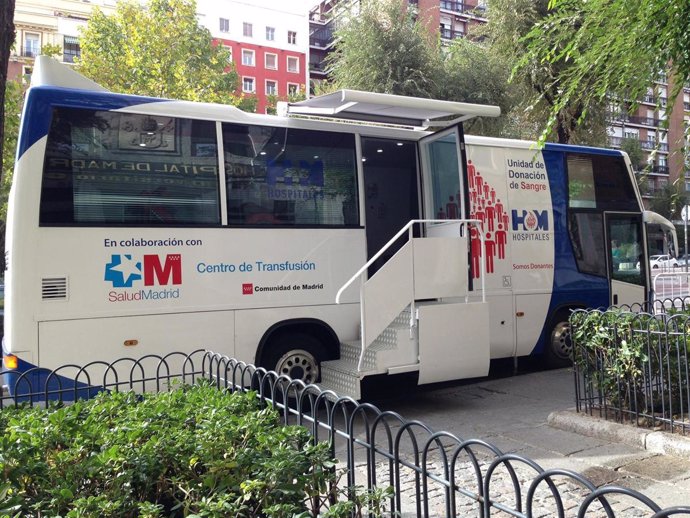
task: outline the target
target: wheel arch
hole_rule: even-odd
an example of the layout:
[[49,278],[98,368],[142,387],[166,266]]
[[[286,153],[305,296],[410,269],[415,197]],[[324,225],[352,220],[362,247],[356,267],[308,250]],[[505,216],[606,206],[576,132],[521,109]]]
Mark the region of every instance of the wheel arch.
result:
[[281,321],[274,324],[266,331],[260,340],[257,349],[255,357],[255,365],[260,366],[268,346],[273,340],[291,333],[302,333],[311,335],[318,339],[327,350],[329,359],[334,359],[339,357],[339,340],[337,335],[331,326],[322,320],[311,318],[296,318]]

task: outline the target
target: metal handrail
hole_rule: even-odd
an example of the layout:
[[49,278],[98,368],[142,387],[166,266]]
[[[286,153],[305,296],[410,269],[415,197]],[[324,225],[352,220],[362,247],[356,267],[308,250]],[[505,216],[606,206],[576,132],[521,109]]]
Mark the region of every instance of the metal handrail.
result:
[[[363,361],[365,350],[365,326],[363,293],[364,281],[362,276],[373,263],[382,256],[384,252],[390,248],[406,231],[409,233],[408,239],[413,240],[412,228],[415,224],[428,223],[457,223],[461,225],[474,225],[478,228],[482,252],[485,248],[484,244],[485,238],[481,228],[482,220],[470,219],[416,219],[410,221],[404,226],[339,289],[335,299],[336,304],[340,304],[340,299],[343,292],[356,280],[359,278],[363,281],[360,287],[360,335],[361,349],[358,364],[358,372],[361,372],[361,366]],[[486,301],[485,279],[486,269],[486,265],[485,261],[481,261],[481,278],[482,302]],[[413,328],[414,314],[414,292],[411,303],[411,308],[410,327]]]

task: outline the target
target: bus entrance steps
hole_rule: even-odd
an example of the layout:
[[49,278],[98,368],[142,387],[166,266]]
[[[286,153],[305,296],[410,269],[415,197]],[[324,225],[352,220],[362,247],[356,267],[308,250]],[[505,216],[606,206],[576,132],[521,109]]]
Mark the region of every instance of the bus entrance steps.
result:
[[410,311],[409,306],[382,332],[366,350],[362,360],[361,371],[357,370],[361,351],[361,340],[341,343],[340,350],[341,354],[340,359],[322,362],[321,367],[321,381],[319,385],[323,390],[330,389],[342,396],[350,396],[357,400],[361,398],[360,382],[364,377],[379,374],[386,374],[402,366],[414,365],[418,364],[418,344],[415,329],[410,330]]

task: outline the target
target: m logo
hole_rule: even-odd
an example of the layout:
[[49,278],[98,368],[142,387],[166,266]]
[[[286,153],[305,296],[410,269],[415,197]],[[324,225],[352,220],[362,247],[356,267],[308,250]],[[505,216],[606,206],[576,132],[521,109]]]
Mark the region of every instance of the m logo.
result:
[[163,264],[159,255],[149,254],[143,256],[143,262],[136,259],[130,254],[112,254],[110,263],[106,262],[104,280],[112,283],[113,288],[129,288],[133,287],[134,282],[142,280],[142,273],[145,286],[163,285],[181,285],[182,279],[181,254],[166,254]]
[[523,210],[512,209],[512,227],[513,231],[549,231],[548,211],[544,210],[540,211],[536,210]]
[[253,293],[253,284],[251,283],[243,283],[242,286],[242,294],[245,295],[252,295]]

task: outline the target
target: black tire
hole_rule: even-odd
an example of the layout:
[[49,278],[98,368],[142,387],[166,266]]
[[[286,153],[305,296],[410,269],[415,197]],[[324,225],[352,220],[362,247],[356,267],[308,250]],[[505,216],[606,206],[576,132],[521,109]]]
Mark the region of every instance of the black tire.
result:
[[550,330],[547,336],[547,341],[544,352],[544,360],[547,367],[552,368],[559,368],[572,365],[572,356],[573,348],[569,322],[570,310],[560,310],[551,318]]
[[286,375],[293,379],[299,379],[308,384],[317,383],[320,379],[320,363],[327,358],[327,349],[316,337],[303,333],[293,332],[279,335],[266,344],[260,364],[267,369],[276,371],[280,375]]

